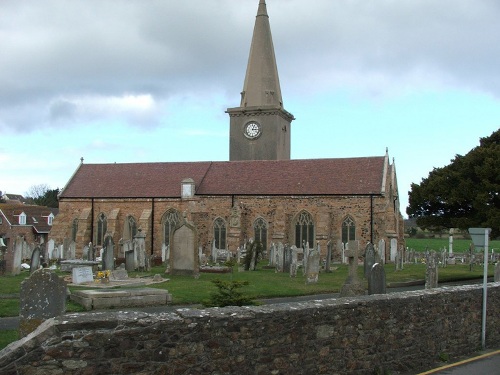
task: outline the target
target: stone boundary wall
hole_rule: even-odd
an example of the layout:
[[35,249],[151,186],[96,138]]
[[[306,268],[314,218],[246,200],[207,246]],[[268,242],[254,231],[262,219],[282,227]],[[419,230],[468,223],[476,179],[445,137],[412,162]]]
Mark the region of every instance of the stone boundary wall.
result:
[[[0,373],[5,375],[16,374],[277,374],[342,374],[413,373],[433,367],[440,355],[447,355],[451,359],[481,350],[481,325],[482,285],[464,286],[388,294],[251,307],[212,308],[203,310],[181,309],[168,313],[119,312],[115,311],[71,314],[48,320],[29,336],[10,345],[0,352]],[[488,284],[487,348],[500,348],[500,282]]]

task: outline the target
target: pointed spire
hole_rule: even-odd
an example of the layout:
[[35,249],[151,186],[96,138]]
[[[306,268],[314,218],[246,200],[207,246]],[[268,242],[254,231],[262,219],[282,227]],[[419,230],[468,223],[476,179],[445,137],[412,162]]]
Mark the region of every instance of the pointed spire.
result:
[[240,107],[267,106],[275,106],[282,108],[282,98],[272,37],[267,8],[265,0],[260,0],[256,18],[246,74],[241,100]]

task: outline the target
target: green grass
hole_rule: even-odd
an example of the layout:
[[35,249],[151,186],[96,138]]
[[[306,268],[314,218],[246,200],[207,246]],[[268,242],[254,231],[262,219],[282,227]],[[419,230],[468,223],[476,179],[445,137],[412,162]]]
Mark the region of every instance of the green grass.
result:
[[9,344],[19,339],[19,335],[18,330],[2,330],[0,336],[0,350],[7,346]]
[[[449,238],[426,238],[422,239],[416,238],[405,238],[407,248],[413,249],[417,251],[422,252],[426,251],[426,249],[439,251],[444,248],[449,249]],[[468,251],[470,246],[471,240],[461,239],[454,239],[453,244],[453,251],[456,253],[463,253]],[[489,250],[494,249],[496,253],[500,251],[500,240],[489,241]]]

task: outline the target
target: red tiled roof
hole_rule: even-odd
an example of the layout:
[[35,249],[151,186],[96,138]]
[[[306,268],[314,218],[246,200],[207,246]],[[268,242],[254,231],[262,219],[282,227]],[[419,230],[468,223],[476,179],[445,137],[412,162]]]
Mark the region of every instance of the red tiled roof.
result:
[[32,227],[38,233],[48,233],[52,227],[48,223],[48,216],[52,213],[55,217],[60,209],[56,208],[53,208],[42,206],[18,204],[8,204],[0,204],[0,210],[11,225],[19,225],[19,215],[24,212],[26,215],[26,225]]
[[110,164],[82,164],[61,194],[61,198],[143,198],[180,197],[182,179],[191,178],[195,181],[196,195],[357,195],[380,194],[383,183],[385,157],[373,157],[271,161],[194,162],[150,163]]

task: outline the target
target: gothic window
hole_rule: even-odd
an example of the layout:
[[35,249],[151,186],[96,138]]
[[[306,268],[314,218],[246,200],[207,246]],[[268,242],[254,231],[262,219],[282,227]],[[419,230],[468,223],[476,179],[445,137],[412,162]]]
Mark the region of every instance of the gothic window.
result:
[[75,218],[72,223],[72,233],[71,235],[72,241],[76,242],[77,233],[78,227],[78,218]]
[[171,240],[173,235],[173,232],[175,228],[181,221],[179,212],[175,209],[171,209],[164,214],[162,219],[163,235],[163,243],[168,246],[171,244]]
[[261,243],[263,250],[267,250],[267,227],[268,227],[267,223],[264,219],[260,218],[256,220],[255,221],[253,225],[254,231],[254,240]]
[[126,218],[123,235],[123,240],[133,240],[135,236],[137,233],[137,223],[134,217],[130,215]]
[[314,223],[311,215],[307,211],[302,211],[297,217],[295,224],[295,245],[298,247],[302,247],[304,242],[308,242],[310,246],[314,246]]
[[343,221],[342,226],[342,242],[344,243],[348,243],[349,241],[353,241],[356,239],[355,232],[355,224],[353,219],[349,216]]
[[106,214],[102,213],[98,215],[97,226],[97,232],[96,245],[101,247],[104,243],[104,236],[106,235],[107,229],[107,219]]
[[214,235],[215,247],[218,249],[226,249],[226,225],[225,221],[221,218],[217,218],[214,223]]

